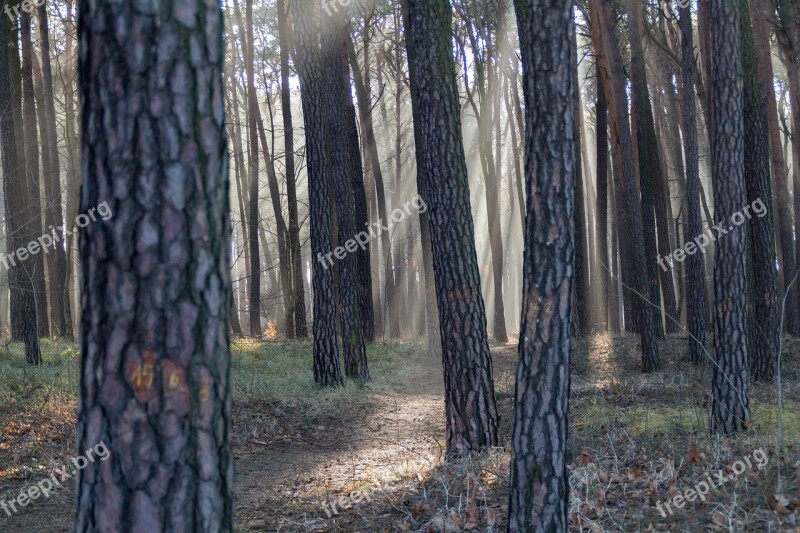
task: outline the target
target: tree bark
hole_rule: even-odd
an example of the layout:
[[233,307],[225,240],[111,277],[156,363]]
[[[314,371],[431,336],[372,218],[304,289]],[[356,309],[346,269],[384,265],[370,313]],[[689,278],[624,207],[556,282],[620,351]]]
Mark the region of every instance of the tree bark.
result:
[[115,217],[83,228],[79,246],[82,260],[81,381],[77,435],[79,454],[103,444],[110,454],[108,460],[92,461],[79,473],[75,531],[233,531],[233,458],[230,445],[232,396],[229,360],[230,254],[229,184],[223,94],[223,16],[219,5],[190,1],[174,12],[141,11],[131,1],[118,4],[81,2],[79,21],[82,122],[82,181],[81,211],[107,201]]
[[750,256],[752,263],[752,281],[754,297],[753,313],[754,325],[749,345],[748,358],[751,376],[754,381],[767,381],[772,379],[780,340],[780,300],[778,292],[778,275],[775,265],[776,258],[774,220],[772,209],[772,190],[770,180],[769,140],[766,110],[760,94],[755,47],[748,0],[738,0],[741,38],[741,55],[744,77],[744,136],[749,142],[744,157],[745,184],[748,204],[755,208],[759,200],[764,210],[749,219],[750,239]]
[[294,26],[296,66],[301,83],[301,96],[305,129],[308,172],[310,227],[312,259],[313,311],[313,367],[315,381],[322,386],[338,387],[344,385],[339,363],[339,354],[336,338],[333,270],[326,266],[324,255],[332,251],[331,205],[329,201],[331,193],[328,178],[330,172],[329,143],[326,128],[328,117],[324,95],[329,90],[324,75],[317,29],[319,13],[315,0],[293,0],[292,7]]
[[648,303],[641,296],[648,294],[645,277],[647,270],[645,263],[644,238],[641,230],[642,224],[641,204],[635,182],[633,149],[622,60],[618,38],[615,31],[609,0],[590,0],[592,38],[603,75],[601,79],[608,96],[610,125],[615,159],[619,157],[622,176],[615,176],[625,204],[624,223],[630,232],[629,245],[630,253],[629,278],[631,282],[625,291],[635,293],[635,299],[629,307],[635,310],[634,324],[641,337],[643,369],[646,373],[657,370],[661,367],[656,339],[656,317]]
[[474,231],[460,118],[460,112],[451,39],[452,12],[448,0],[403,0],[403,12],[414,123],[418,188],[429,209],[432,251],[439,314],[445,384],[446,450],[449,455],[463,455],[497,443],[498,414],[495,402],[492,366],[486,329],[486,318],[474,241]]
[[25,222],[29,219],[30,211],[23,153],[17,149],[17,132],[15,126],[15,115],[21,112],[22,103],[19,85],[12,83],[11,70],[16,67],[11,64],[19,61],[15,46],[9,47],[10,42],[17,43],[18,35],[6,17],[0,17],[0,101],[9,104],[0,107],[0,142],[2,149],[3,193],[5,209],[7,257],[3,257],[3,267],[8,269],[12,338],[24,341],[27,364],[36,365],[41,364],[41,357],[37,327],[34,285],[18,258],[10,256],[29,242],[30,233]]
[[[666,331],[673,333],[677,330],[676,325],[677,315],[674,284],[670,268],[665,270],[659,267],[658,261],[671,252],[669,240],[669,225],[663,190],[664,175],[662,176],[659,143],[656,136],[654,119],[647,80],[644,53],[641,38],[642,11],[640,0],[627,0],[629,35],[631,58],[632,97],[636,107],[636,122],[643,218],[646,258],[648,271],[650,278],[651,301],[660,308],[659,281],[664,304],[663,311],[666,317]],[[661,316],[660,312],[657,318],[660,324]]]
[[731,226],[733,215],[745,205],[746,197],[744,178],[742,65],[739,53],[741,44],[737,2],[713,2],[711,6],[713,69],[712,81],[713,125],[713,180],[715,203],[715,221],[726,233],[717,236],[714,275],[714,354],[716,362],[713,373],[711,427],[712,433],[731,434],[745,429],[749,416],[746,322],[747,258],[747,226]]
[[570,333],[575,252],[577,167],[575,159],[579,149],[575,137],[575,95],[577,88],[572,1],[554,0],[515,0],[523,69],[523,90],[525,98],[525,175],[528,194],[524,255],[523,302],[515,396],[508,522],[508,532],[568,532],[569,476],[566,459],[570,372]]
[[[760,91],[766,102],[773,178],[776,191],[776,200],[780,253],[779,259],[783,278],[782,295],[786,295],[787,287],[796,273],[797,268],[793,251],[794,245],[792,212],[790,204],[786,163],[784,157],[781,143],[777,104],[773,82],[774,75],[767,17],[771,3],[766,0],[754,0],[751,4],[753,27],[758,70]],[[791,288],[786,299],[784,321],[788,332],[795,336],[800,336],[800,291],[796,283]]]
[[258,229],[260,221],[259,210],[259,168],[258,147],[257,102],[255,85],[253,35],[252,4],[253,0],[245,0],[247,42],[243,38],[244,56],[244,66],[247,78],[247,110],[249,141],[248,181],[249,191],[249,207],[248,211],[250,276],[248,285],[250,334],[254,337],[262,336],[261,321],[261,266],[259,248]]
[[[329,175],[332,183],[335,203],[338,243],[346,253],[342,259],[336,254],[339,277],[339,312],[346,376],[361,379],[369,379],[362,319],[362,294],[359,290],[360,261],[362,257],[355,247],[349,245],[355,241],[357,233],[369,235],[367,229],[356,228],[356,209],[354,198],[353,181],[361,181],[362,173],[357,146],[357,136],[354,110],[348,112],[347,103],[351,93],[342,71],[345,36],[349,31],[349,23],[344,22],[344,17],[334,14],[330,16],[322,16],[321,58],[323,71],[328,83],[324,104],[327,116],[326,140],[331,171]],[[345,142],[345,148],[340,147]]]
[[[697,132],[697,113],[694,83],[695,67],[691,14],[691,8],[680,8],[681,47],[682,109],[684,128],[684,149],[686,162],[688,227],[686,234],[692,238],[703,233],[699,196],[700,190],[698,137]],[[687,256],[687,304],[688,330],[690,335],[689,358],[695,364],[703,364],[706,356],[705,346],[706,340],[705,315],[705,251]]]

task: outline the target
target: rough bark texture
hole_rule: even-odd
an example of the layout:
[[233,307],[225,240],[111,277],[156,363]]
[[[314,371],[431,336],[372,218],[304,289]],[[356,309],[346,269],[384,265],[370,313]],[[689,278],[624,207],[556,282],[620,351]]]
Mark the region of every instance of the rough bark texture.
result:
[[711,7],[713,65],[712,83],[713,123],[713,182],[715,202],[715,222],[727,233],[719,235],[716,244],[714,276],[714,351],[715,363],[712,386],[713,397],[711,419],[711,432],[728,434],[743,430],[749,417],[748,388],[748,358],[746,333],[747,311],[746,307],[747,281],[747,227],[733,225],[731,217],[745,205],[744,163],[742,67],[740,57],[740,37],[737,2],[712,2]]
[[756,381],[770,380],[773,376],[780,336],[780,300],[778,292],[778,275],[775,265],[776,256],[769,150],[768,124],[765,106],[759,91],[757,60],[748,4],[748,0],[738,0],[741,37],[741,55],[744,74],[744,135],[748,142],[744,163],[747,202],[750,206],[759,201],[766,211],[752,215],[749,221],[750,235],[750,254],[752,265],[754,302],[753,309],[754,327],[748,355],[751,377]]
[[498,415],[495,402],[492,366],[488,343],[485,311],[476,256],[466,164],[461,131],[460,112],[451,40],[451,9],[447,0],[404,0],[403,5],[414,121],[418,190],[427,192],[429,198],[423,198],[429,207],[432,250],[439,314],[445,384],[446,448],[448,454],[464,454],[497,444]]
[[344,18],[334,15],[327,17],[323,16],[321,46],[323,67],[328,87],[324,94],[327,117],[326,137],[330,167],[330,179],[332,183],[335,202],[338,243],[346,253],[342,259],[336,254],[338,261],[339,314],[346,376],[364,379],[369,379],[361,314],[362,299],[359,291],[360,255],[356,247],[351,248],[357,233],[363,231],[363,225],[357,229],[353,182],[362,180],[362,170],[348,146],[356,143],[356,158],[357,154],[356,126],[354,110],[348,111],[347,99],[351,99],[349,85],[342,74],[342,55],[345,33],[349,31],[349,25],[344,23]]
[[571,0],[517,0],[515,4],[519,30],[525,104],[525,165],[527,209],[523,266],[523,296],[513,429],[508,532],[568,532],[569,482],[566,458],[570,370],[570,333],[575,252],[575,207],[576,171],[575,112],[576,62],[571,35],[574,31]]
[[108,3],[91,1],[80,2],[79,34],[82,117],[82,171],[81,212],[106,201],[115,215],[109,220],[91,224],[82,230],[80,249],[82,263],[81,382],[77,435],[79,455],[103,442],[110,452],[109,460],[90,462],[78,475],[76,531],[232,531],[233,458],[230,447],[232,392],[229,363],[230,243],[228,160],[225,131],[223,69],[223,16],[218,4],[190,1],[167,10],[162,3],[147,10],[135,2]]
[[296,64],[300,80],[302,104],[305,129],[308,170],[313,299],[313,366],[315,382],[323,386],[343,386],[343,380],[339,363],[339,354],[336,339],[333,269],[325,267],[324,255],[332,250],[331,205],[329,200],[332,193],[328,179],[330,169],[328,157],[329,144],[326,135],[327,116],[325,94],[329,89],[323,76],[318,30],[319,13],[314,0],[293,0],[292,7],[295,34]]
[[[687,236],[697,236],[703,233],[699,195],[700,184],[696,102],[694,84],[694,56],[691,11],[689,7],[680,9],[681,47],[681,73],[683,87],[682,110],[684,126],[684,148],[686,165],[688,225]],[[697,365],[703,363],[706,357],[705,348],[706,337],[705,318],[705,262],[704,253],[699,252],[687,257],[687,316],[688,328],[690,335],[690,360]]]
[[[6,226],[6,250],[9,255],[28,243],[30,234],[24,222],[29,218],[28,194],[21,154],[17,149],[17,140],[14,115],[21,112],[21,101],[19,87],[14,85],[10,76],[11,62],[18,61],[18,56],[15,48],[9,49],[9,42],[18,40],[18,32],[12,31],[11,22],[5,17],[0,17],[0,90],[0,101],[6,103],[0,107],[0,143],[2,149],[3,192]],[[3,257],[3,268],[9,269],[10,306],[12,326],[12,338],[24,341],[27,364],[37,365],[41,363],[36,316],[36,305],[32,280],[27,275],[20,261]]]
[[[346,92],[344,100],[344,122],[346,133],[348,171],[350,176],[354,214],[354,231],[367,231],[370,222],[364,180],[364,170],[362,165],[358,127],[358,123],[352,98],[350,94],[350,69],[348,57],[347,43],[349,36],[348,32],[343,32],[343,41],[340,46],[340,62],[343,78],[343,82]],[[358,270],[356,283],[358,295],[358,302],[362,333],[365,342],[373,342],[375,337],[374,318],[371,293],[372,283],[370,252],[370,242],[366,241],[357,251]]]
[[[631,232],[626,246],[630,251],[630,256],[626,259],[623,253],[623,269],[627,268],[630,282],[624,291],[634,293],[634,301],[626,309],[634,309],[636,316],[634,320],[642,342],[643,371],[647,372],[659,370],[660,363],[657,345],[655,316],[650,305],[641,297],[648,294],[645,277],[647,270],[645,263],[644,243],[639,195],[636,187],[633,149],[621,52],[613,23],[610,0],[590,0],[592,38],[603,75],[601,79],[608,96],[610,126],[612,134],[612,145],[622,176],[615,176],[624,202],[623,223]],[[620,244],[626,241],[620,235]]]

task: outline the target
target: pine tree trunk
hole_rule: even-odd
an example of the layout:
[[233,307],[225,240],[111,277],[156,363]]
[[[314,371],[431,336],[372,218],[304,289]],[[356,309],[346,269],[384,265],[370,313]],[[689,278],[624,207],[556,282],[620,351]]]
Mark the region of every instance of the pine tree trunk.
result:
[[[29,243],[39,238],[44,232],[40,194],[40,181],[39,148],[37,130],[37,119],[33,78],[33,49],[31,33],[31,16],[23,11],[20,17],[22,56],[22,68],[23,120],[22,127],[24,131],[25,164],[28,195],[29,217],[25,222],[28,229],[28,237],[22,245],[27,247]],[[49,336],[49,325],[48,302],[45,278],[45,269],[43,253],[32,254],[21,263],[25,275],[32,279],[36,301],[36,318],[39,337]]]
[[[773,178],[775,189],[780,254],[779,258],[783,279],[781,296],[785,295],[787,287],[796,273],[796,266],[794,253],[792,210],[790,205],[786,166],[781,145],[777,105],[773,81],[774,75],[767,17],[770,3],[765,0],[754,0],[751,4],[753,29],[758,70],[760,94],[766,103]],[[795,336],[800,336],[800,292],[796,283],[790,290],[786,299],[784,321],[788,332]]]
[[[583,164],[589,164],[581,159],[581,148],[582,138],[579,119],[581,102],[579,83],[573,83],[574,116],[574,140],[575,146],[574,167],[574,217],[574,257],[575,275],[573,288],[575,311],[572,315],[573,331],[577,337],[582,337],[591,332],[590,316],[591,302],[589,291],[589,277],[590,269],[587,236],[587,221],[583,174]],[[577,36],[572,31],[571,45],[574,49],[573,53],[577,54]],[[575,60],[573,77],[577,80],[577,62]],[[528,149],[533,149],[526,138],[526,145]],[[518,4],[520,9],[526,4]]]
[[[694,82],[694,54],[691,13],[691,8],[680,8],[681,49],[682,110],[684,129],[684,149],[686,162],[688,227],[686,233],[691,238],[701,235],[703,231],[699,197],[700,189],[698,142],[697,127],[697,115]],[[687,304],[688,330],[690,335],[689,358],[695,364],[703,364],[706,356],[705,346],[706,340],[705,313],[705,253],[696,253],[687,257]]]
[[[68,154],[66,201],[66,220],[72,223],[77,215],[77,208],[79,192],[79,142],[76,130],[76,76],[77,65],[76,60],[71,59],[65,72],[60,70],[60,77],[64,80],[65,124],[66,130],[65,134]],[[80,319],[80,312],[77,267],[75,257],[77,253],[76,239],[77,235],[73,233],[67,237],[66,265],[67,269],[67,283],[66,288],[68,292],[66,299],[70,299],[67,337],[71,339],[75,337],[75,332]],[[65,54],[68,59],[76,57],[73,51],[74,37],[72,31],[65,31]],[[72,0],[67,0],[67,20],[74,21]]]
[[325,255],[333,250],[331,219],[330,189],[328,177],[330,172],[329,151],[329,137],[326,131],[328,116],[325,94],[329,89],[323,68],[317,28],[319,14],[315,0],[293,0],[292,5],[296,66],[300,80],[308,166],[310,230],[312,259],[313,328],[313,367],[315,381],[322,386],[343,386],[343,380],[339,364],[339,353],[336,338],[333,269],[327,266]]
[[635,182],[635,167],[625,84],[619,41],[616,35],[609,0],[591,0],[589,5],[592,15],[592,38],[603,73],[602,79],[609,99],[609,114],[615,158],[619,159],[622,176],[617,176],[618,184],[624,200],[624,225],[630,232],[629,238],[620,238],[620,243],[626,242],[629,250],[629,265],[623,264],[623,268],[628,268],[630,282],[625,292],[638,293],[629,308],[635,310],[634,324],[641,337],[643,369],[646,373],[657,370],[661,367],[656,342],[656,317],[650,305],[639,296],[648,294],[646,276],[648,271],[645,258],[641,205]]
[[[364,171],[361,158],[358,125],[354,104],[351,97],[344,97],[344,122],[346,133],[348,171],[350,175],[354,209],[354,231],[358,232],[367,231],[370,223],[364,180]],[[374,317],[371,292],[372,284],[372,268],[370,258],[370,243],[368,239],[364,239],[359,245],[359,249],[356,253],[358,265],[357,284],[359,315],[362,323],[361,327],[365,342],[373,342],[375,337]],[[350,67],[348,57],[349,34],[344,34],[343,41],[340,46],[340,67],[343,78],[343,83],[347,89],[349,96],[350,84]]]
[[486,330],[486,318],[476,254],[457,88],[451,38],[452,11],[447,0],[404,0],[403,5],[414,123],[418,188],[428,206],[436,290],[439,314],[445,384],[446,450],[449,455],[463,455],[497,443],[498,415],[495,402],[492,366]]
[[[90,461],[79,475],[75,531],[233,531],[233,458],[230,447],[232,394],[229,360],[230,252],[229,189],[223,94],[223,16],[219,5],[191,1],[175,12],[142,12],[130,2],[119,4],[81,2],[79,21],[82,122],[82,181],[81,212],[107,201],[115,217],[83,228],[80,243],[82,265],[81,380],[77,435],[79,454],[104,444],[110,459]],[[191,53],[189,42],[204,52]],[[138,34],[132,28],[150,28]]]
[[6,249],[9,256],[3,258],[3,268],[7,268],[10,291],[10,305],[12,336],[14,340],[22,340],[25,345],[26,360],[28,364],[37,365],[41,363],[41,359],[36,317],[36,304],[33,284],[20,261],[9,255],[28,244],[29,233],[25,224],[30,215],[27,203],[28,195],[23,152],[18,150],[17,133],[15,126],[15,114],[21,114],[21,96],[19,85],[13,83],[10,73],[15,67],[19,69],[15,45],[9,49],[9,42],[17,43],[18,33],[12,30],[12,23],[5,17],[0,17],[0,101],[11,105],[0,106],[0,143],[2,147],[3,193],[5,209],[6,233]]
[[[670,253],[669,234],[669,225],[664,198],[659,143],[656,136],[654,119],[647,80],[644,53],[641,38],[642,33],[641,28],[642,19],[641,4],[640,0],[627,0],[629,35],[631,58],[632,97],[635,103],[638,155],[640,177],[646,258],[651,291],[651,301],[660,308],[660,300],[658,288],[660,282],[664,305],[663,312],[673,320],[666,318],[667,332],[675,332],[676,306],[674,284],[670,268],[665,270],[659,267],[660,259]],[[657,314],[657,321],[661,322],[661,313]]]
[[[613,319],[610,315],[610,308],[617,295],[612,292],[609,273],[612,264],[609,260],[608,217],[609,164],[608,151],[608,104],[603,84],[598,82],[596,86],[597,93],[595,110],[596,122],[596,141],[597,213],[598,251],[600,258],[600,267],[596,274],[600,277],[605,292],[605,302],[601,311],[601,317],[604,317],[604,330],[608,330]],[[600,80],[599,63],[596,68],[598,74],[596,79]]]
[[[46,195],[45,224],[46,228],[59,227],[63,224],[62,201],[60,181],[60,164],[57,139],[52,69],[50,55],[50,39],[46,6],[42,5],[38,9],[38,15],[42,58],[41,69],[43,81],[43,93],[46,122],[40,125],[44,131],[42,145],[44,149],[46,139],[47,149],[43,157],[43,164],[46,160],[49,168],[44,177]],[[62,337],[68,334],[67,323],[69,319],[69,298],[66,289],[66,254],[63,247],[56,245],[53,250],[47,250],[47,270],[50,288],[49,294],[51,309],[50,319],[54,335]]]
[[737,13],[738,9],[736,2],[712,2],[711,7],[713,65],[712,85],[713,121],[713,179],[715,206],[715,223],[726,233],[717,235],[714,275],[714,352],[715,362],[712,386],[711,432],[729,434],[745,429],[749,416],[746,324],[747,320],[746,298],[747,290],[747,227],[732,225],[732,215],[745,206],[744,161],[742,67],[739,53],[741,44]]
[[294,313],[295,335],[301,339],[307,336],[304,280],[299,232],[299,222],[296,186],[296,174],[294,154],[293,123],[291,105],[289,57],[290,53],[290,29],[286,0],[278,0],[277,6],[279,21],[278,25],[281,71],[281,102],[285,156],[286,182],[289,226],[288,231],[292,283],[291,284],[291,301],[294,307]]
[[258,104],[256,96],[254,65],[252,6],[253,0],[245,0],[247,42],[243,38],[244,56],[244,66],[247,77],[247,118],[249,138],[248,184],[249,192],[248,224],[249,228],[248,238],[250,267],[250,274],[248,287],[250,335],[254,337],[262,336],[261,319],[261,266],[259,248],[258,228],[260,223],[259,208],[259,170],[257,110]]
[[356,207],[354,203],[353,181],[361,181],[362,173],[357,146],[357,136],[354,110],[348,113],[347,99],[351,99],[349,86],[343,73],[343,54],[345,43],[345,35],[349,33],[349,24],[344,22],[344,17],[322,15],[322,25],[328,30],[323,33],[321,40],[323,71],[328,83],[324,103],[327,114],[326,140],[331,171],[329,175],[333,186],[339,249],[344,250],[344,258],[337,250],[336,255],[339,278],[339,313],[346,375],[354,378],[369,379],[362,319],[362,294],[359,290],[361,256],[356,245],[357,234],[364,236],[370,234],[366,228],[356,226]]
[[780,338],[780,300],[778,292],[778,279],[775,264],[776,259],[774,221],[772,209],[772,190],[770,180],[769,140],[766,110],[759,89],[755,46],[749,11],[748,0],[738,0],[741,37],[741,55],[744,74],[744,135],[748,143],[748,148],[745,152],[744,169],[748,204],[756,208],[759,201],[764,210],[751,216],[749,221],[754,300],[754,322],[753,337],[750,341],[748,355],[751,376],[754,381],[772,380]]
[[570,372],[570,333],[575,252],[577,172],[575,157],[580,152],[574,136],[577,84],[572,1],[558,0],[515,0],[523,69],[523,89],[526,103],[525,160],[526,189],[529,193],[525,238],[523,288],[523,309],[520,330],[519,357],[516,380],[508,523],[508,532],[568,532],[569,476],[566,459]]

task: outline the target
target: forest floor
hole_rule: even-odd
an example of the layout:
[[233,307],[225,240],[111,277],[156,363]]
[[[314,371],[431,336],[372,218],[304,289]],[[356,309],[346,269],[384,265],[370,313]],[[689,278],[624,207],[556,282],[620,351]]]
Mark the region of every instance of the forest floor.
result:
[[[368,349],[373,380],[330,391],[316,388],[311,377],[311,344],[236,342],[233,352],[234,397],[235,515],[236,531],[502,531],[505,527],[510,436],[517,353],[514,345],[493,345],[495,388],[501,420],[501,447],[456,462],[444,463],[444,413],[441,363],[417,343],[375,344]],[[571,530],[576,531],[800,531],[800,341],[786,340],[783,351],[783,415],[784,461],[775,456],[777,417],[775,384],[751,386],[752,425],[745,436],[719,440],[708,435],[710,369],[698,370],[687,363],[687,338],[673,335],[660,342],[664,370],[648,375],[641,374],[637,338],[602,335],[578,342],[574,345],[570,424]],[[10,499],[74,456],[74,431],[79,359],[73,343],[44,343],[44,366],[33,370],[25,365],[21,345],[0,345],[0,499]],[[72,530],[74,492],[71,486],[32,503],[10,518],[0,509],[0,532],[59,532]],[[655,506],[689,490],[720,469],[728,481],[680,509]]]

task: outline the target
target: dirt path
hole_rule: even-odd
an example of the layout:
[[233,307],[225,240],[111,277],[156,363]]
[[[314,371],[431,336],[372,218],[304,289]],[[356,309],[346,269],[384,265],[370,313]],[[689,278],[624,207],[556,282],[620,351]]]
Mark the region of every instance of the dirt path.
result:
[[[325,508],[326,503],[360,489],[370,498],[376,513],[391,496],[388,492],[405,479],[422,479],[437,462],[443,447],[444,421],[443,386],[440,364],[434,360],[428,375],[404,387],[395,394],[370,395],[370,403],[333,417],[308,423],[291,413],[278,417],[278,423],[287,437],[273,442],[264,442],[239,436],[234,446],[235,464],[235,522],[237,531],[322,531],[334,529],[345,531],[366,531],[381,519],[368,509],[340,510],[337,517],[328,507],[329,520]],[[74,489],[70,487],[55,493],[48,499],[34,502],[10,518],[0,511],[0,533],[36,531],[51,533],[72,531]]]

